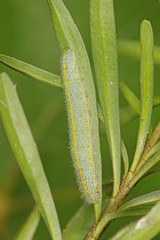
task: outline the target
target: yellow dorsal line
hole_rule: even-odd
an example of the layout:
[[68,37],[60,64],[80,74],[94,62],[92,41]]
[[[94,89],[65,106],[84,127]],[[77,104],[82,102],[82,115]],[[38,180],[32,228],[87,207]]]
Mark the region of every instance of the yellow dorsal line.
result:
[[[95,170],[93,159],[91,155],[92,155],[92,153],[90,150],[90,159],[92,162],[92,169]],[[95,191],[98,192],[97,188],[97,184],[98,185],[96,181],[96,176],[94,172],[93,176],[95,180]],[[90,121],[88,121],[88,132],[90,132]],[[87,104],[85,101],[85,109],[86,113],[88,113],[87,106],[86,108]],[[85,95],[84,92],[83,87],[81,84],[82,94]],[[78,71],[77,74],[78,78],[80,81],[80,76]],[[91,137],[89,140],[89,145],[88,145],[90,149],[91,145],[90,146]],[[76,62],[74,62],[75,67],[77,68]]]
[[87,195],[87,189],[85,184],[84,181],[82,174],[81,168],[78,160],[78,156],[76,146],[76,139],[75,128],[75,124],[73,116],[72,104],[70,96],[68,84],[67,79],[67,77],[65,63],[65,58],[66,54],[64,54],[63,59],[63,63],[64,75],[65,81],[67,92],[67,94],[68,96],[70,109],[72,122],[73,132],[74,148],[76,160],[78,167],[81,179],[84,189],[84,190]]

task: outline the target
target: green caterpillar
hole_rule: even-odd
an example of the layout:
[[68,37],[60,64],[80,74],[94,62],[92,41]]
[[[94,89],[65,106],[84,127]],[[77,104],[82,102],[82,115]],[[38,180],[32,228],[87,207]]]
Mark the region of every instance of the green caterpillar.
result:
[[99,177],[96,168],[94,148],[94,138],[92,128],[92,118],[91,120],[89,105],[90,105],[89,100],[86,94],[85,86],[81,79],[79,70],[76,62],[76,58],[74,52],[70,50],[66,50],[63,55],[62,66],[63,78],[65,95],[66,99],[68,116],[70,138],[71,152],[74,166],[80,190],[85,199],[89,203],[95,203],[99,201],[101,196],[101,186],[99,181]]

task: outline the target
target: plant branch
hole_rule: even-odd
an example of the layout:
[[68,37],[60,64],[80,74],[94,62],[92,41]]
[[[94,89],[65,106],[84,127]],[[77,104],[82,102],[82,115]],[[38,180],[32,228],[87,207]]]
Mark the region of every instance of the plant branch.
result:
[[[120,186],[119,191],[116,197],[114,198],[112,197],[109,202],[107,207],[104,212],[97,224],[95,224],[89,233],[86,239],[87,240],[94,239],[99,240],[102,235],[107,228],[113,220],[108,217],[108,214],[115,212],[119,209],[121,205],[131,190],[139,180],[140,179],[136,178],[137,174],[141,168],[143,162],[143,166],[146,162],[142,161],[140,161],[135,172],[133,174],[130,170],[128,173],[124,179],[123,177],[123,179]],[[142,156],[144,160],[144,158],[156,144],[159,141],[160,137],[160,122],[159,122],[156,127],[146,144],[144,148],[143,154]]]

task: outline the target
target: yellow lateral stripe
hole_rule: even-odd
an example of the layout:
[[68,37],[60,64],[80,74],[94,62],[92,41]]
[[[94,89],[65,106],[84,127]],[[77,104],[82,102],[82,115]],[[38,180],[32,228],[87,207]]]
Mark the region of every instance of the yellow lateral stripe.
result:
[[66,54],[64,54],[63,58],[63,62],[64,76],[66,85],[67,93],[69,101],[71,116],[72,122],[73,132],[74,148],[76,160],[78,167],[81,179],[84,189],[84,190],[87,196],[87,189],[85,184],[84,181],[82,174],[81,168],[78,160],[78,156],[76,146],[76,141],[75,126],[73,115],[72,104],[69,91],[67,80],[67,77],[65,63],[65,58]]
[[[92,155],[92,152],[90,152],[90,159],[92,162],[92,169],[95,170],[93,159],[91,155]],[[95,181],[95,191],[98,192],[97,187],[98,183],[97,185],[97,181],[96,183]],[[90,130],[90,125],[89,127],[90,123],[88,120],[88,133]],[[89,138],[89,146],[88,144],[89,148],[91,147],[90,140],[91,142],[91,138]],[[79,81],[80,79],[80,75],[78,71],[77,73]],[[96,181],[96,175],[94,173],[93,176],[95,180]],[[87,107],[85,107],[85,110],[87,114],[88,112]],[[77,70],[77,66],[75,61],[74,64]],[[82,93],[84,95],[85,95],[84,92],[82,89]],[[85,101],[85,106],[87,106],[87,104]],[[81,90],[82,88],[83,89],[83,86],[81,86]]]

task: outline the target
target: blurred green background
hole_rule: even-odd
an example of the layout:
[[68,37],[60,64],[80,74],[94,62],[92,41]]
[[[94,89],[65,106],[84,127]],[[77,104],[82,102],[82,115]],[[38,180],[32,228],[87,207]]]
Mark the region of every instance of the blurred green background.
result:
[[[61,227],[64,228],[66,224],[83,202],[78,193],[76,182],[69,151],[67,121],[64,102],[63,90],[42,85],[0,64],[0,72],[7,72],[16,86],[18,93],[38,147],[46,174],[53,193],[60,221]],[[60,60],[61,56],[55,34],[53,30],[47,0],[0,0],[0,52],[27,62],[52,72],[56,74],[60,74]],[[9,145],[1,121],[0,124],[0,181],[1,185],[0,194],[0,240],[11,240],[32,209],[33,201],[27,185],[15,162],[15,160]],[[117,38],[139,39],[140,22],[144,19],[150,20],[152,24],[155,38],[155,43],[160,45],[160,4],[158,0],[136,0],[132,1],[124,0],[114,0],[117,31]],[[89,1],[83,0],[63,0],[72,15],[83,37],[92,65],[89,24]],[[119,75],[120,79],[126,82],[135,93],[139,97],[139,61],[128,57],[119,56]],[[122,126],[121,131],[129,153],[130,161],[132,160],[135,148],[138,125],[138,118]],[[148,177],[135,187],[128,198],[159,189],[160,173],[157,173],[152,176]],[[103,165],[103,179],[108,179],[112,177],[112,169],[105,135],[101,134],[101,145]],[[116,220],[109,228],[102,239],[108,239],[124,225],[135,218]],[[51,239],[42,219],[41,221],[34,239],[38,240]],[[155,65],[155,95],[160,95],[160,67]],[[154,127],[160,119],[160,106],[153,110],[153,117],[152,121]],[[120,105],[125,106],[126,102],[120,93]],[[159,240],[160,236],[155,238]]]

